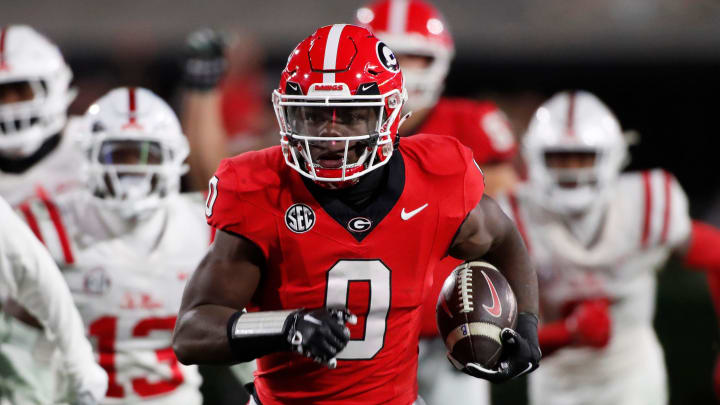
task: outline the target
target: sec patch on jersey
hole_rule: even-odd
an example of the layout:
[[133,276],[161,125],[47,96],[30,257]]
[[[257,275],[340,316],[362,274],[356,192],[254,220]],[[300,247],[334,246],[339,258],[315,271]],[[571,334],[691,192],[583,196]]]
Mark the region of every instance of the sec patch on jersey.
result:
[[494,368],[499,359],[502,349],[500,334],[503,328],[515,328],[517,313],[517,304],[515,296],[508,282],[498,269],[489,263],[477,261],[463,264],[454,269],[445,281],[438,297],[436,308],[437,326],[448,351],[448,356],[455,366],[461,368],[468,363],[477,363],[486,368]]

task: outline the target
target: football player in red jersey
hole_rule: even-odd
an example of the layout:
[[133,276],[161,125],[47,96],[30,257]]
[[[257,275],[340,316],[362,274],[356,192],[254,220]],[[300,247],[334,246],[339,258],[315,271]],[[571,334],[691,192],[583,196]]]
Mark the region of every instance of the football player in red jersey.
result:
[[[453,40],[445,20],[434,6],[422,0],[379,0],[357,10],[356,18],[395,51],[402,69],[409,95],[405,108],[413,112],[398,130],[401,136],[416,134],[441,134],[453,136],[473,151],[474,158],[482,168],[485,176],[485,193],[493,196],[500,191],[508,191],[519,180],[511,162],[516,153],[516,141],[505,116],[493,102],[440,97],[454,52]],[[433,289],[424,305],[418,378],[420,393],[429,404],[448,402],[455,400],[471,401],[476,405],[489,404],[489,387],[462,375],[437,359],[445,356],[445,346],[438,334],[435,317],[435,304],[443,281],[460,262],[448,257],[436,271]]]
[[252,402],[266,404],[413,404],[417,397],[416,368],[421,305],[431,287],[433,270],[447,254],[462,260],[484,259],[500,267],[516,293],[520,312],[516,330],[503,329],[504,359],[495,370],[468,362],[463,370],[474,376],[500,382],[533,370],[539,365],[540,353],[537,342],[537,280],[518,231],[490,197],[483,198],[483,177],[469,150],[452,137],[431,135],[398,139],[399,115],[406,96],[402,74],[392,50],[365,29],[354,25],[337,24],[320,28],[293,49],[273,97],[281,135],[281,145],[224,160],[211,181],[206,210],[208,222],[218,230],[215,241],[186,287],[172,344],[181,363],[229,363],[259,359]]
[[453,136],[472,149],[475,159],[482,168],[486,181],[486,193],[493,195],[500,191],[508,190],[519,180],[511,162],[516,153],[516,141],[505,115],[489,100],[478,101],[468,99],[440,97],[454,52],[454,42],[444,19],[438,10],[431,4],[422,0],[379,0],[357,10],[356,17],[358,22],[369,29],[381,40],[388,44],[394,51],[402,68],[409,97],[404,109],[412,112],[399,130],[400,137],[416,134],[441,134]]

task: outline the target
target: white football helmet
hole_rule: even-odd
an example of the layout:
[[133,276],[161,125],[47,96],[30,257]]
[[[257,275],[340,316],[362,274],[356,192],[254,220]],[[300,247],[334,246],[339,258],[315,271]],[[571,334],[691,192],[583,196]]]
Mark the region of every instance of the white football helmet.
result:
[[454,53],[454,43],[444,18],[434,6],[422,0],[380,0],[357,10],[356,17],[358,22],[369,29],[398,55],[412,55],[429,57],[430,63],[426,68],[412,69],[401,66],[409,96],[405,106],[410,111],[433,107],[443,90],[445,81]]
[[[60,132],[66,123],[68,107],[76,95],[75,90],[68,88],[73,75],[57,47],[29,26],[21,25],[12,25],[0,28],[0,154],[13,157],[24,157],[33,154],[46,139]],[[10,91],[23,93],[26,97],[3,101],[3,95]]]
[[[627,157],[627,144],[618,121],[612,112],[593,94],[583,91],[567,91],[556,94],[537,109],[529,125],[528,130],[523,140],[523,154],[528,167],[528,175],[533,195],[539,204],[552,211],[562,214],[580,213],[606,202],[609,190],[618,177]],[[586,167],[549,167],[547,158],[563,153],[570,153],[588,156],[591,163]]]
[[90,106],[84,117],[87,134],[83,134],[83,144],[87,159],[86,170],[88,188],[93,195],[109,208],[120,213],[124,217],[136,217],[157,208],[164,198],[179,191],[181,177],[189,168],[184,162],[189,153],[189,147],[177,117],[170,107],[158,96],[145,88],[123,87],[112,90]]

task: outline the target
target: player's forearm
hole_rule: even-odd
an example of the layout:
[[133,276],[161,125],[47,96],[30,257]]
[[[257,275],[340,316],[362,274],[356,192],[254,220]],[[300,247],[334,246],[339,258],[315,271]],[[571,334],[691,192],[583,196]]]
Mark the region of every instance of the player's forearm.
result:
[[226,155],[226,135],[222,124],[220,102],[220,92],[216,90],[202,92],[187,90],[183,97],[183,125],[190,144],[191,153],[189,157],[190,165],[190,173],[194,188],[201,190],[205,188],[208,181],[212,176],[220,162]]
[[538,314],[538,285],[536,272],[532,265],[523,241],[518,231],[514,226],[510,226],[505,236],[499,240],[498,244],[493,245],[489,251],[482,259],[494,264],[505,276],[512,288],[517,299],[519,312],[526,312]]
[[172,339],[173,349],[179,361],[184,364],[234,364],[233,355],[227,337],[227,323],[229,319],[238,309],[217,305],[206,304],[195,307],[181,313],[176,324]]

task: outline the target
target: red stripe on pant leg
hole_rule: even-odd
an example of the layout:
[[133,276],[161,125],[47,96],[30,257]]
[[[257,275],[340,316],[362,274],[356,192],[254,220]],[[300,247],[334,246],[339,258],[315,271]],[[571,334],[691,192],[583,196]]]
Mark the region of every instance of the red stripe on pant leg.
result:
[[34,214],[33,214],[27,201],[19,206],[19,208],[23,214],[29,227],[35,235],[40,242],[44,244],[44,241]]
[[652,193],[650,181],[650,171],[646,171],[642,173],[645,196],[645,210],[643,230],[641,243],[642,247],[646,247],[649,241],[651,220],[652,202]]
[[58,237],[60,241],[64,257],[67,264],[74,264],[74,259],[67,234],[58,210],[49,198],[46,192],[42,189],[38,189],[38,194],[48,210],[50,217],[56,229]]
[[664,192],[665,204],[663,216],[663,225],[660,239],[663,244],[667,241],[667,237],[669,230],[669,225],[671,209],[671,191],[672,177],[669,172],[663,171],[664,177]]

